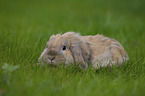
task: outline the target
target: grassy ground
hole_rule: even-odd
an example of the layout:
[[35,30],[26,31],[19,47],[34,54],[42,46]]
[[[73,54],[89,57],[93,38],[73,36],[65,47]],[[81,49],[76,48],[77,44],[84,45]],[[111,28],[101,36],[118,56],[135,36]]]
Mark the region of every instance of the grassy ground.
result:
[[[144,7],[145,1],[141,0],[74,0],[37,0],[33,1],[27,0],[1,0],[0,3],[0,95],[9,96],[47,96],[45,95],[54,96],[106,96],[145,96],[145,48],[145,5]],[[110,71],[108,68],[104,68],[97,71],[88,69],[87,71],[82,72],[77,69],[69,68],[51,68],[47,66],[43,68],[42,66],[37,66],[37,58],[39,57],[45,46],[47,41],[52,34],[63,33],[68,31],[73,31],[81,33],[83,35],[89,35],[102,34],[109,37],[114,38],[122,44],[126,50],[130,58],[129,62],[118,68],[112,68]]]

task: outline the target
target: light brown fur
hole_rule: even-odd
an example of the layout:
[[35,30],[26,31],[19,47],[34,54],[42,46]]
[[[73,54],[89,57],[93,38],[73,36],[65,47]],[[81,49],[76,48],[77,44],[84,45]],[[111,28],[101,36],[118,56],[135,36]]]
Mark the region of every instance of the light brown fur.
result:
[[[88,67],[88,65],[92,64],[92,67],[95,68],[99,69],[101,67],[106,67],[107,65],[111,66],[117,64],[121,65],[124,61],[128,60],[129,58],[126,52],[120,43],[113,39],[106,37],[102,35],[88,36],[80,36],[79,34],[72,32],[68,32],[64,34],[63,35],[59,34],[51,36],[49,42],[48,40],[47,45],[45,49],[42,53],[39,59],[39,61],[42,61],[42,63],[46,63],[50,64],[57,65],[61,64],[63,61],[66,65],[73,64],[79,64],[80,67],[84,69]],[[66,50],[63,50],[64,46],[66,47]]]

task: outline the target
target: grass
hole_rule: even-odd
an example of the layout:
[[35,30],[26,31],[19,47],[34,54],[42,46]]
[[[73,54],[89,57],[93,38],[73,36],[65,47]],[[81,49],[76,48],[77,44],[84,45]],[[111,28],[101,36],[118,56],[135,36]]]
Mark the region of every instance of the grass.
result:
[[[58,95],[65,96],[105,96],[144,96],[145,94],[145,52],[144,47],[145,49],[145,13],[144,11],[145,7],[144,5],[145,1],[141,0],[75,0],[30,0],[12,0],[5,0],[0,2],[0,95],[5,96],[60,96]],[[113,67],[110,71],[108,68],[103,68],[99,70],[95,71],[90,68],[86,71],[80,71],[71,67],[67,68],[59,67],[61,68],[52,68],[48,66],[44,67],[36,65],[37,59],[40,55],[44,48],[49,38],[52,34],[63,33],[69,31],[73,31],[81,33],[83,35],[94,35],[99,33],[117,40],[123,45],[127,52],[130,58],[129,62],[124,63],[124,65],[118,68]]]

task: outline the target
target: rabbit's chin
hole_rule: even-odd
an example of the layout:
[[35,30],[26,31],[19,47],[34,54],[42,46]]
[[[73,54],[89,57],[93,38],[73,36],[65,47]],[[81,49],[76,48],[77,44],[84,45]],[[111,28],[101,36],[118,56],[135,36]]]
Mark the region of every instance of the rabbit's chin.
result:
[[54,60],[52,61],[48,59],[47,62],[47,64],[57,66],[63,64],[61,63],[65,64],[64,61],[60,60],[59,61],[55,60],[57,61]]
[[52,65],[57,66],[64,65],[68,66],[66,65],[70,65],[75,62],[69,61],[53,61],[49,60],[48,59],[47,64],[54,66]]

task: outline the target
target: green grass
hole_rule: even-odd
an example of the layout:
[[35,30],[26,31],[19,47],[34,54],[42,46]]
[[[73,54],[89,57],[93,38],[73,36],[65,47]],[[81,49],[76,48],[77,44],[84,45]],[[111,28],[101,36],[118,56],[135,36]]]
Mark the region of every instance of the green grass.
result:
[[[0,95],[7,96],[64,96],[145,96],[145,48],[145,5],[144,7],[145,1],[141,0],[74,0],[22,0],[1,0],[0,3]],[[83,35],[94,35],[99,33],[117,40],[123,45],[127,52],[130,58],[130,60],[122,66],[118,68],[113,67],[110,71],[107,67],[96,71],[90,68],[86,71],[80,71],[71,67],[67,68],[59,67],[61,68],[56,68],[37,66],[37,59],[45,47],[46,43],[49,39],[52,34],[63,33],[69,31],[73,31],[81,33]],[[8,66],[5,65],[6,62]]]

